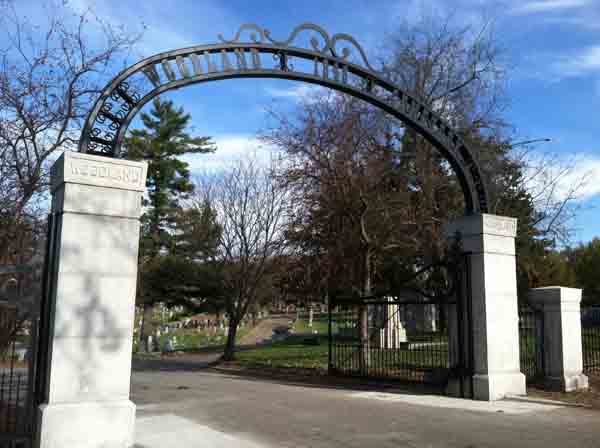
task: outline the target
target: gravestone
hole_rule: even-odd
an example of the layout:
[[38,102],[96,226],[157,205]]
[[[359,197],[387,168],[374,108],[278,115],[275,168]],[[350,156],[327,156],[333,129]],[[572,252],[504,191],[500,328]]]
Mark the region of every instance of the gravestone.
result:
[[154,350],[154,340],[152,335],[149,335],[147,339],[147,348],[148,352],[153,352]]
[[379,325],[380,327],[378,345],[380,348],[391,349],[399,349],[402,343],[407,342],[407,336],[399,311],[399,306],[393,302],[388,304],[380,305],[381,313]]

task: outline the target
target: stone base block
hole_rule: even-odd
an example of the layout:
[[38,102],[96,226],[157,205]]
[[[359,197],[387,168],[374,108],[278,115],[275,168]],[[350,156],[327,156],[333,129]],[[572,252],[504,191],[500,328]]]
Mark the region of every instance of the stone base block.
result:
[[547,377],[544,379],[545,387],[550,390],[565,392],[570,392],[578,390],[584,390],[588,389],[589,385],[588,377],[583,374],[573,374],[571,375],[566,375],[559,377]]
[[520,372],[514,373],[503,373],[477,374],[473,376],[473,398],[477,400],[488,401],[492,401],[499,400],[511,395],[526,396],[526,380],[524,375]]
[[134,445],[135,405],[128,400],[113,402],[98,402],[86,403],[41,405],[38,410],[38,438],[36,448],[64,448],[68,447],[87,448],[130,448]]

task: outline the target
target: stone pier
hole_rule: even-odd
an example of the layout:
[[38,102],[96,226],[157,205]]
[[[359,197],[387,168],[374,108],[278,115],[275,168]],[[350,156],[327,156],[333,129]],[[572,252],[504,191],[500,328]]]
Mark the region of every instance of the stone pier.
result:
[[39,408],[37,447],[46,448],[76,447],[81,448],[127,448],[134,444],[135,406],[129,399],[133,328],[137,276],[138,248],[142,195],[145,188],[147,164],[65,151],[54,165],[52,171],[52,210],[57,228],[56,248],[53,254],[52,288],[46,388],[44,402]]
[[470,339],[467,334],[460,336],[451,321],[449,327],[450,353],[456,353],[472,341],[473,345],[471,353],[465,353],[465,359],[472,358],[473,377],[466,384],[472,384],[472,397],[479,400],[498,400],[510,395],[526,395],[525,376],[520,372],[517,287],[516,276],[515,241],[517,226],[517,219],[487,214],[462,217],[447,225],[444,232],[451,239],[458,238],[468,262],[466,266],[468,283],[465,294],[470,294],[469,298],[461,296],[463,314],[470,317],[470,325],[473,334]]

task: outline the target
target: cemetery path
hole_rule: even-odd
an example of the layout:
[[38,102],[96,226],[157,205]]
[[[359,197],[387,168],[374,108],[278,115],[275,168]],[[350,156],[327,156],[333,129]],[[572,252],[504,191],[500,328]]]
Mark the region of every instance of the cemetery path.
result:
[[280,326],[290,326],[290,319],[285,317],[278,318],[268,318],[263,320],[243,337],[241,339],[239,343],[241,345],[256,345],[264,342],[270,340],[273,335],[273,330]]
[[242,448],[307,447],[313,448],[336,447],[486,448],[505,447],[561,448],[567,447],[590,448],[600,446],[600,412],[588,409],[544,404],[505,401],[493,403],[477,402],[397,390],[393,392],[378,392],[356,389],[290,385],[275,381],[236,377],[206,369],[194,371],[135,371],[132,378],[132,399],[138,407],[137,448],[175,446],[179,448],[196,447],[238,447]]

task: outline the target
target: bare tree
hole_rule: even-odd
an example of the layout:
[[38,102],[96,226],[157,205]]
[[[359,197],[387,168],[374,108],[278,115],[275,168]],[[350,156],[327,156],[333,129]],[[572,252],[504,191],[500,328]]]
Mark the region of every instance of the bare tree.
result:
[[523,175],[519,180],[519,188],[529,192],[537,214],[533,223],[538,235],[559,245],[568,245],[571,241],[574,218],[581,209],[580,194],[591,179],[591,172],[579,168],[577,157],[566,160],[551,152],[537,152],[528,146],[523,149],[512,151],[512,157],[523,169]]
[[217,212],[219,224],[222,230],[219,240],[219,251],[215,258],[219,266],[223,287],[223,300],[229,320],[229,326],[225,351],[223,356],[226,361],[234,358],[237,327],[248,311],[260,298],[272,260],[276,259],[284,250],[285,210],[286,192],[275,184],[271,170],[260,165],[256,160],[248,159],[234,164],[218,176],[206,177],[196,185],[196,196],[204,206],[208,201]]
[[[303,106],[293,121],[277,114],[279,126],[263,137],[271,144],[284,148],[288,157],[280,176],[290,188],[292,225],[288,232],[291,241],[297,244],[298,258],[312,259],[315,265],[320,265],[319,275],[333,279],[338,284],[327,292],[336,294],[335,289],[343,289],[342,294],[369,297],[375,293],[374,281],[377,269],[385,257],[395,252],[414,253],[417,224],[407,205],[410,201],[406,186],[408,181],[395,163],[399,141],[393,137],[393,128],[388,120],[382,120],[379,112],[359,101],[340,95],[330,94],[314,98]],[[369,342],[367,308],[361,309],[361,365],[364,370],[368,367]]]
[[[328,261],[327,275],[337,280],[337,286],[364,296],[384,292],[386,279],[382,273],[387,260],[394,259],[393,269],[404,268],[406,276],[445,257],[448,249],[442,230],[443,223],[464,212],[464,204],[459,183],[441,154],[415,130],[364,104],[338,95],[313,98],[301,105],[293,119],[274,112],[276,127],[263,136],[269,143],[282,148],[290,159],[283,176],[291,186],[293,226],[289,233],[297,236],[303,254],[307,255],[316,245]],[[387,40],[383,58],[383,68],[394,81],[442,115],[470,145],[488,177],[493,202],[500,212],[520,218],[524,242],[540,237],[546,223],[556,227],[567,215],[558,203],[548,203],[531,197],[523,175],[527,168],[511,153],[508,124],[503,120],[506,68],[491,21],[484,21],[479,28],[454,26],[451,17],[442,18],[427,16],[414,26],[403,26]],[[368,348],[367,314],[364,308],[361,313],[361,346]],[[368,350],[363,350],[360,360],[362,369],[368,367]],[[546,190],[553,188],[555,178],[545,180]]]
[[0,32],[5,45],[0,50],[0,214],[4,220],[0,238],[0,255],[9,253],[16,234],[23,228],[24,214],[36,212],[36,200],[47,191],[49,165],[55,153],[75,148],[82,123],[93,101],[110,76],[121,68],[128,53],[140,36],[115,27],[98,17],[90,9],[77,13],[64,2],[47,1],[44,9],[47,14],[42,25],[33,23],[23,15],[16,0],[0,0]]

